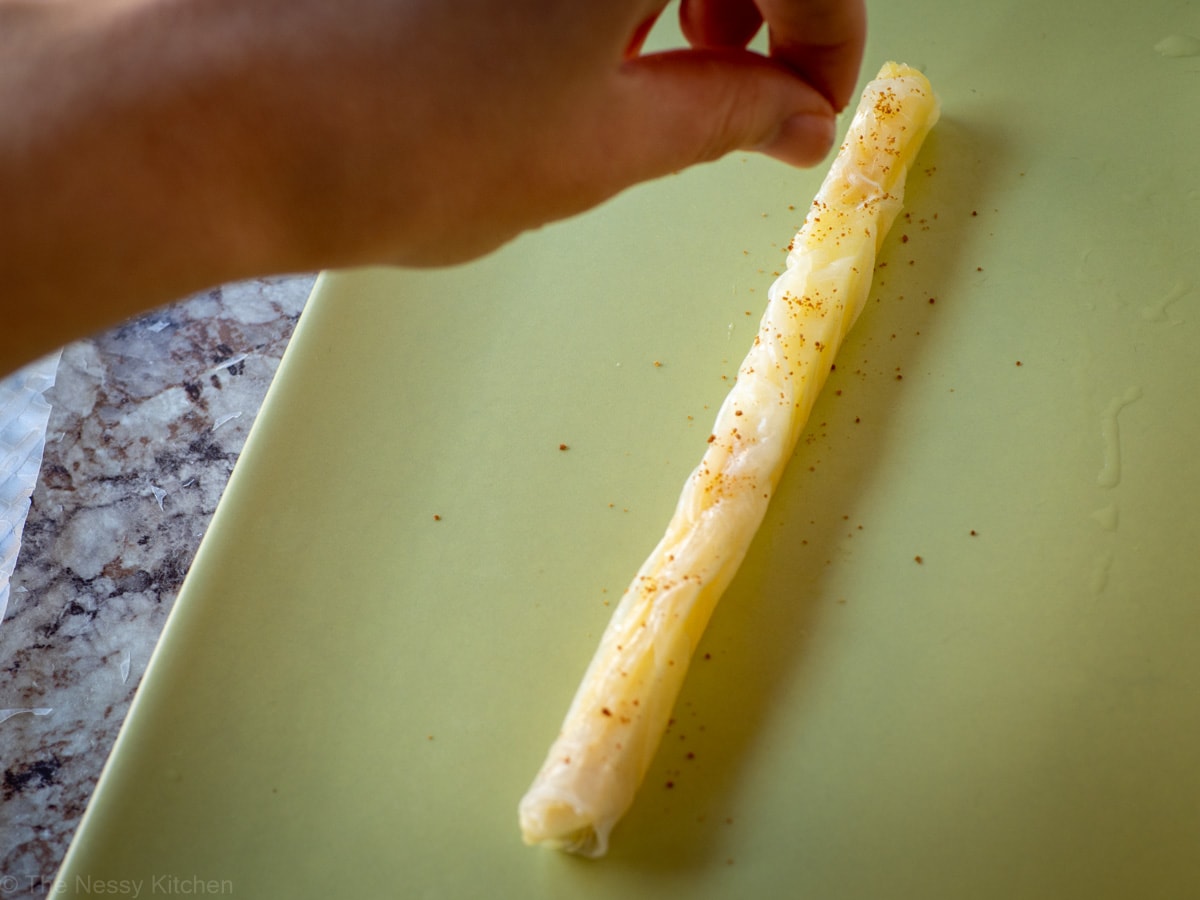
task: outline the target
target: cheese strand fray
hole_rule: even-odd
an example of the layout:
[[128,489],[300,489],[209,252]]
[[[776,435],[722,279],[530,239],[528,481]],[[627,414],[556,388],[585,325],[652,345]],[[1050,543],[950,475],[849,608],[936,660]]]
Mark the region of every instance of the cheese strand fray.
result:
[[687,480],[665,534],[637,574],[618,605],[542,767],[518,808],[523,840],[597,858],[606,852],[610,830],[628,809],[661,740],[693,652],[717,602],[744,557],[845,335],[865,306],[880,245],[901,207],[906,175],[940,109],[926,76],[911,67],[888,62],[866,87],[845,138],[789,252],[786,269],[770,288],[766,311],[734,385],[720,409],[704,456]]

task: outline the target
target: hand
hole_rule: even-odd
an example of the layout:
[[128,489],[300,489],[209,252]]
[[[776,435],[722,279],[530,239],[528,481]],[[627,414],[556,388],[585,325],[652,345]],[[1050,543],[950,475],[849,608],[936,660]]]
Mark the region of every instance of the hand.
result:
[[[667,0],[89,0],[0,0],[0,195],[7,199],[0,225],[0,282],[6,288],[0,369],[153,305],[216,283],[270,273],[367,264],[441,265],[478,257],[525,231],[590,208],[633,184],[741,149],[755,149],[792,164],[815,165],[832,145],[835,111],[847,104],[857,78],[866,25],[862,0],[680,0],[686,48],[642,55],[642,42]],[[771,33],[768,55],[744,49],[764,22]]]
[[[337,11],[355,24],[330,25],[331,40],[314,27],[305,31],[311,47],[268,107],[288,110],[292,148],[306,141],[315,153],[298,172],[295,190],[314,200],[312,226],[320,244],[339,245],[346,262],[448,263],[474,257],[533,227],[582,211],[633,184],[741,149],[755,149],[796,165],[820,162],[834,140],[834,112],[846,106],[857,80],[865,29],[862,0],[684,0],[679,11],[691,48],[640,56],[641,42],[667,0],[539,0],[400,3],[364,0]],[[765,21],[770,31],[770,55],[765,57],[744,48]],[[299,21],[312,2],[285,1],[276,15]],[[341,179],[315,182],[311,172],[337,172]],[[315,193],[317,183],[330,187],[324,198]]]

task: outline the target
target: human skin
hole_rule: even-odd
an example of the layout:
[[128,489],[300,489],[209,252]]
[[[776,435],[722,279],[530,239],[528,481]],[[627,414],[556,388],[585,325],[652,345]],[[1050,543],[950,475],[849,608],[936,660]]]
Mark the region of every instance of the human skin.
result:
[[[819,163],[833,143],[835,114],[847,105],[857,79],[866,25],[861,0],[682,0],[679,13],[687,47],[642,55],[641,42],[667,0],[406,0],[0,0],[0,373],[121,319],[210,285],[265,274],[365,265],[441,266],[485,255],[522,232],[582,212],[632,185],[745,148],[803,167]],[[771,35],[766,55],[745,49],[764,22]]]

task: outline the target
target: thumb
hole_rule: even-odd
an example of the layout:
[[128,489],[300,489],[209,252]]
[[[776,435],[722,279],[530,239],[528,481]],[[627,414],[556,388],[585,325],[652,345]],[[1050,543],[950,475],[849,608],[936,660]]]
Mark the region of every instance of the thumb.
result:
[[835,110],[820,92],[790,70],[758,54],[738,49],[675,50],[627,60],[620,72],[616,128],[624,134],[620,152],[635,177],[652,177],[718,158],[734,150],[756,150],[796,166],[812,166],[823,160],[835,141]]

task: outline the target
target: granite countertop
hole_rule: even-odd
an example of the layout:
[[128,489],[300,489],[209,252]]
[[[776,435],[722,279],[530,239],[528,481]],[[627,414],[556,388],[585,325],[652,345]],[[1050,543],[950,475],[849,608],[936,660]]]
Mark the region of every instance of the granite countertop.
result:
[[0,898],[45,895],[77,826],[184,577],[234,465],[313,284],[311,275],[244,282],[207,291],[63,350],[55,386],[45,395],[52,405],[43,460],[14,575],[6,618],[0,625],[0,711],[0,740],[3,783],[0,792]]

